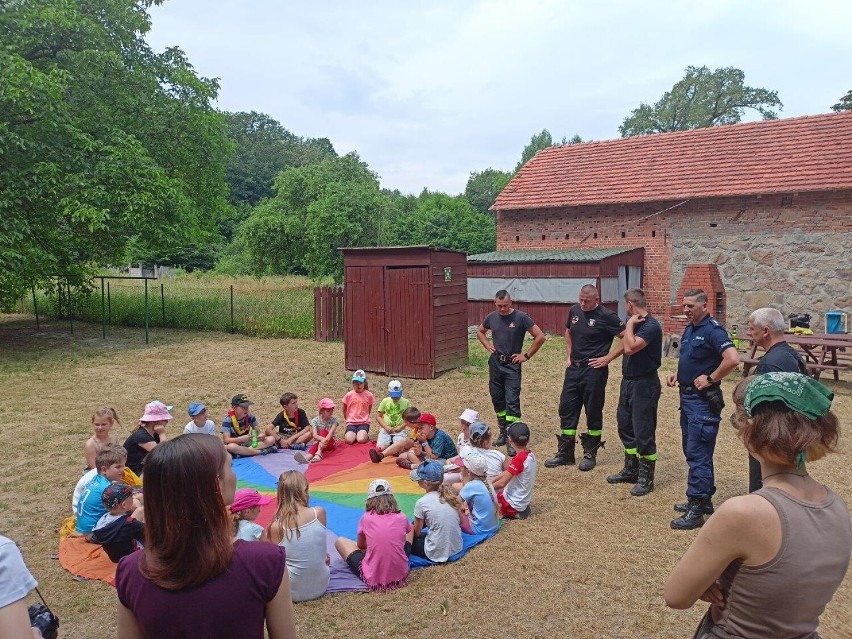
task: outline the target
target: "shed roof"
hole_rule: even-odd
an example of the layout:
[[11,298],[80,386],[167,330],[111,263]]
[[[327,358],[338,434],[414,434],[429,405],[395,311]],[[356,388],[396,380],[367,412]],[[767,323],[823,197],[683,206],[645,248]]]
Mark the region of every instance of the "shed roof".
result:
[[852,110],[838,113],[757,122],[546,148],[538,152],[505,187],[490,209],[499,211],[604,204],[678,200],[713,197],[846,189],[852,188]]
[[595,262],[616,255],[635,250],[634,248],[613,248],[611,249],[584,249],[562,250],[530,250],[500,251],[471,255],[467,257],[467,262],[484,263],[509,263],[532,262]]

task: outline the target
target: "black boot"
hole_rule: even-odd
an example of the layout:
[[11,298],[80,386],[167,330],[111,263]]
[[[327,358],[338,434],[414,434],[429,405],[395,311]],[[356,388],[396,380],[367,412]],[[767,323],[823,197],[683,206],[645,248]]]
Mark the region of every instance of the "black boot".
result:
[[655,461],[643,459],[638,459],[639,466],[638,477],[637,481],[631,490],[631,495],[636,497],[643,496],[653,491],[654,487],[654,481]]
[[596,465],[596,458],[598,449],[604,446],[605,442],[601,441],[601,437],[590,435],[587,433],[582,433],[580,437],[582,446],[584,451],[583,459],[578,466],[579,470],[584,471],[591,471]]
[[706,506],[706,500],[690,500],[688,503],[688,508],[685,514],[674,520],[670,524],[671,528],[677,530],[692,530],[701,527],[705,522],[705,518],[704,514]]
[[[685,513],[688,511],[690,503],[688,500],[687,502],[677,503],[672,508],[677,512]],[[714,507],[711,499],[706,499],[708,500],[704,500],[704,515],[712,515],[714,512]]]
[[507,423],[504,417],[498,417],[498,421],[499,435],[497,439],[493,442],[493,447],[501,447],[507,444]]
[[507,437],[506,445],[506,449],[508,457],[514,457],[517,453],[516,449],[512,446],[511,442],[510,442]]
[[625,454],[625,460],[623,469],[618,473],[607,477],[607,482],[612,484],[623,483],[636,483],[639,476],[639,460],[635,455],[629,454]]
[[545,460],[545,467],[549,468],[553,468],[564,465],[575,465],[575,446],[576,440],[574,436],[561,434],[557,435],[558,443],[558,448],[556,454],[552,458]]

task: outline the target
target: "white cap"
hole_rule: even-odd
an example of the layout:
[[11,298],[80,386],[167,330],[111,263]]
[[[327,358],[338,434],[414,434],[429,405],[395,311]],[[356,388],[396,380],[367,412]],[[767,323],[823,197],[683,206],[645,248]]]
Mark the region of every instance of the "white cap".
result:
[[384,479],[376,479],[369,484],[368,491],[368,499],[376,497],[380,495],[388,495],[393,494],[390,483]]
[[463,420],[469,423],[473,423],[479,421],[480,417],[478,412],[472,409],[467,408],[463,410],[463,411],[459,417],[460,420]]
[[487,473],[487,463],[484,456],[475,450],[473,450],[462,456],[463,465],[474,475],[478,477],[484,477]]
[[391,397],[401,397],[402,393],[402,383],[398,380],[391,380],[388,384],[388,392]]

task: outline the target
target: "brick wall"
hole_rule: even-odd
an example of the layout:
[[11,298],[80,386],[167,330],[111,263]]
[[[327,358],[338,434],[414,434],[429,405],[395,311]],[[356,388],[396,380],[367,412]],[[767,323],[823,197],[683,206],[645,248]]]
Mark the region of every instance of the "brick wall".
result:
[[[499,212],[497,218],[497,250],[636,247],[645,247],[644,285],[652,313],[663,318],[668,316],[687,263],[705,262],[720,265],[723,284],[728,292],[728,319],[735,324],[748,315],[746,306],[757,300],[741,294],[731,295],[730,282],[739,279],[737,269],[729,264],[760,246],[763,253],[755,257],[764,269],[746,278],[752,281],[758,276],[761,291],[772,291],[777,281],[783,287],[806,285],[813,281],[841,284],[823,295],[822,305],[849,311],[852,252],[852,190],[835,192],[733,197],[690,201],[668,211],[662,211],[680,202],[664,202]],[[802,237],[812,236],[810,255],[825,253],[824,243],[834,240],[838,245],[816,270],[812,261],[800,258]],[[827,308],[796,308],[791,310],[821,315]],[[776,297],[767,302],[780,308],[787,302]],[[786,247],[794,244],[796,248],[790,251]]]

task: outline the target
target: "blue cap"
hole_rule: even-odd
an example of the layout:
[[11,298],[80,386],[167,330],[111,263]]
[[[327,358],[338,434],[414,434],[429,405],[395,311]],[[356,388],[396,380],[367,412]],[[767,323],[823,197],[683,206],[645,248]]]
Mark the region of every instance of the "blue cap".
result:
[[189,404],[188,411],[189,417],[194,417],[198,415],[202,412],[207,408],[203,403],[197,402],[193,402]]
[[431,482],[441,482],[443,479],[443,466],[439,461],[431,460],[423,463],[411,471],[410,476],[412,481],[416,481],[425,480]]
[[478,421],[471,424],[469,428],[469,431],[471,438],[475,437],[480,438],[490,431],[488,425],[480,421]]

